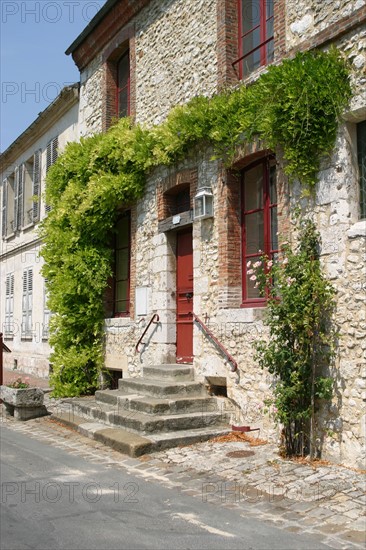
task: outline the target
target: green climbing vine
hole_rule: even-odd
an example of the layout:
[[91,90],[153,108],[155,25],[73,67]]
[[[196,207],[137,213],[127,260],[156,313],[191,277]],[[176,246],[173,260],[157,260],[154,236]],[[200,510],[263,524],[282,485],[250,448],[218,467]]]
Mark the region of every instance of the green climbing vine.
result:
[[299,218],[299,237],[297,249],[293,251],[287,243],[283,245],[280,256],[275,263],[264,256],[253,265],[249,265],[251,277],[259,289],[262,296],[267,295],[266,323],[269,328],[270,336],[268,340],[261,340],[256,344],[257,358],[261,367],[267,369],[274,377],[273,398],[266,401],[272,411],[275,421],[282,425],[282,451],[286,456],[311,454],[312,459],[320,449],[316,449],[315,413],[321,400],[331,399],[333,380],[329,375],[329,367],[334,351],[336,334],[331,321],[335,306],[333,287],[323,274],[319,259],[320,237],[312,220]]
[[216,157],[223,159],[228,166],[232,163],[239,145],[258,136],[270,148],[282,147],[285,160],[285,170],[289,177],[299,179],[306,189],[314,186],[321,157],[333,148],[340,117],[351,96],[348,67],[338,51],[332,48],[329,52],[316,51],[297,54],[295,58],[270,67],[253,85],[223,92],[210,98],[199,96],[184,105],[175,107],[163,123],[150,129],[132,124],[129,119],[122,119],[107,132],[69,144],[47,175],[46,202],[53,208],[41,225],[41,235],[44,241],[43,254],[45,262],[43,273],[47,280],[50,308],[53,312],[50,342],[54,350],[52,355],[54,394],[71,396],[92,392],[98,385],[98,377],[103,365],[102,335],[103,331],[103,297],[111,271],[112,260],[110,242],[119,206],[131,204],[142,196],[146,175],[154,166],[176,164],[200,144],[213,146]]

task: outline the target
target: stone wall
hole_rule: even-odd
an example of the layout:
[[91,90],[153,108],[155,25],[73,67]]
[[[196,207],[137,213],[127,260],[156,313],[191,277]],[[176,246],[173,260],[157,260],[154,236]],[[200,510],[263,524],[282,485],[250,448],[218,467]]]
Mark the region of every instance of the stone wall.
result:
[[[129,318],[106,320],[106,365],[112,368],[120,368],[126,376],[140,376],[144,365],[175,361],[176,321],[176,296],[175,231],[159,232],[157,192],[166,178],[181,170],[198,169],[198,186],[208,185],[213,189],[215,218],[193,222],[194,310],[209,327],[238,362],[238,373],[231,373],[229,364],[198,327],[194,326],[194,365],[197,378],[202,380],[211,376],[226,378],[228,395],[232,401],[233,423],[261,427],[263,437],[276,437],[275,427],[263,401],[271,395],[272,376],[260,369],[254,358],[254,342],[268,334],[263,320],[264,308],[237,308],[222,297],[226,291],[222,284],[222,226],[218,214],[222,215],[222,172],[218,162],[210,160],[210,152],[201,152],[172,168],[161,167],[149,175],[145,194],[136,207],[135,261],[136,271],[132,300],[136,289],[147,288],[146,313]],[[331,405],[324,406],[318,424],[325,435],[321,444],[324,458],[360,466],[365,455],[364,438],[365,433],[363,409],[366,389],[365,352],[366,321],[365,316],[365,223],[359,221],[357,162],[355,156],[355,123],[365,118],[365,31],[361,27],[344,31],[336,43],[351,62],[354,94],[347,117],[348,122],[341,127],[333,155],[323,160],[315,196],[308,205],[315,216],[322,239],[322,260],[325,271],[337,291],[337,322],[339,329],[338,353],[332,372],[336,381],[335,396]],[[134,18],[135,42],[136,121],[149,125],[161,122],[172,107],[200,93],[209,95],[215,92],[218,78],[215,45],[217,35],[215,3],[198,0],[154,0]],[[336,24],[364,5],[364,1],[290,1],[286,5],[286,50],[300,48],[309,39],[319,40],[319,46],[328,47],[327,37],[322,35],[331,26],[336,33]],[[102,105],[100,92],[104,76],[101,56],[83,73],[81,109],[85,135],[101,130]],[[154,312],[160,315],[160,323],[152,326],[136,354],[135,345]],[[288,218],[285,214],[280,222],[280,235],[293,241]],[[305,202],[296,183],[291,190],[292,207]],[[282,208],[287,207],[284,189]],[[237,272],[228,270],[228,280]],[[236,292],[242,283],[237,277]],[[230,242],[225,253],[230,254]]]
[[216,44],[217,40],[216,3],[205,0],[155,0],[136,17],[136,118],[138,122],[153,124],[161,122],[173,106],[187,101],[194,96],[200,94],[211,95],[217,90],[217,63]]
[[341,0],[336,2],[332,0],[287,0],[286,5],[286,17],[287,33],[286,40],[288,49],[298,46],[302,41],[310,38],[323,31],[333,24],[338,22],[342,19],[351,15],[357,10],[366,5],[365,0]]
[[[134,86],[134,114],[137,122],[150,125],[161,122],[175,105],[187,102],[192,97],[199,94],[212,95],[217,89],[217,16],[215,3],[204,0],[153,0],[128,23],[135,28],[134,49],[135,57],[132,61]],[[114,38],[105,47],[81,73],[80,106],[80,115],[81,135],[89,135],[102,131],[103,101],[105,101],[105,89],[106,67],[104,57],[104,52],[110,51]]]

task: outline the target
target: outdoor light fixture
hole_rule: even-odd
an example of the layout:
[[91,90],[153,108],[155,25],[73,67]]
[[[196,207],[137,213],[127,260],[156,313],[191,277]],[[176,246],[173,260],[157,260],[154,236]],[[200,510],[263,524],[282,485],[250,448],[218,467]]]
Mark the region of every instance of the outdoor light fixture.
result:
[[211,188],[207,187],[201,187],[198,191],[194,198],[194,219],[203,219],[213,217],[213,194]]

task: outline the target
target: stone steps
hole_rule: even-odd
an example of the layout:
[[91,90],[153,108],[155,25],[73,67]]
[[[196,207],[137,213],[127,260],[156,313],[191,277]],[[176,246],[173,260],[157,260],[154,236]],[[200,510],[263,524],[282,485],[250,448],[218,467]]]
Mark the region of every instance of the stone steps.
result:
[[182,430],[176,432],[152,434],[146,437],[140,435],[122,428],[113,428],[101,423],[93,422],[77,415],[60,411],[52,416],[64,424],[74,429],[83,435],[100,442],[118,451],[128,455],[134,457],[182,445],[189,445],[195,443],[206,441],[215,437],[229,433],[230,429],[226,425],[195,429],[186,431]]
[[142,396],[138,394],[127,394],[119,390],[100,390],[95,393],[96,401],[114,406],[123,409],[127,409],[145,412],[149,414],[179,414],[183,412],[215,412],[220,409],[217,398],[207,396],[191,396],[172,398],[171,397],[163,398],[147,396]]
[[152,433],[194,429],[222,423],[228,419],[219,412],[197,412],[166,414],[151,414],[118,406],[111,407],[110,405],[93,400],[86,401],[77,399],[70,402],[73,411],[80,417],[90,419],[116,427],[121,427],[135,431],[144,435]]
[[194,381],[193,367],[188,365],[175,365],[155,365],[144,368],[144,377],[138,378],[120,379],[118,390],[98,390],[94,397],[69,399],[64,401],[61,409],[54,413],[53,417],[84,434],[132,456],[137,456],[158,450],[209,439],[221,434],[230,432],[229,418],[225,410],[224,400],[209,396],[204,385]]
[[205,395],[204,385],[193,381],[176,382],[160,380],[158,379],[132,378],[130,379],[119,379],[119,390],[126,393],[137,393],[141,395],[155,397],[162,397],[166,398],[170,396],[194,395],[199,396]]

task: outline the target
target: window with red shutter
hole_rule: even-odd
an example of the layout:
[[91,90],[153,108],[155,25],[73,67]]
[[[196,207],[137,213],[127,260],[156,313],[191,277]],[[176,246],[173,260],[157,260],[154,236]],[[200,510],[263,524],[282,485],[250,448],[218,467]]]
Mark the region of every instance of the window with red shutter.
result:
[[117,64],[117,87],[116,91],[117,95],[116,101],[117,105],[117,114],[118,118],[129,116],[130,112],[130,53],[128,49],[120,58]]
[[274,51],[274,0],[238,0],[239,10],[239,72],[240,78],[244,78],[256,69],[273,61]]
[[264,305],[266,299],[259,296],[259,291],[255,284],[253,274],[249,273],[248,262],[254,263],[258,262],[263,253],[271,260],[276,260],[278,249],[277,204],[276,165],[274,157],[267,157],[252,164],[242,172],[242,257],[243,295],[243,305],[249,306]]

